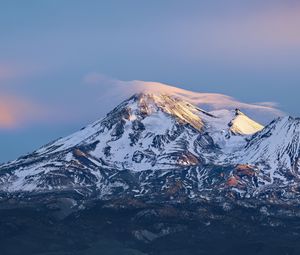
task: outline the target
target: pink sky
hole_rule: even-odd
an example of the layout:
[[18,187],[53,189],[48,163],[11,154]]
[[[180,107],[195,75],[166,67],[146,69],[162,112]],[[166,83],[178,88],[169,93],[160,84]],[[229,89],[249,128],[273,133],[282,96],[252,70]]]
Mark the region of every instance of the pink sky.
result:
[[10,95],[6,95],[0,94],[0,128],[15,128],[25,123],[31,122],[41,118],[41,111],[40,107],[29,101],[22,98]]

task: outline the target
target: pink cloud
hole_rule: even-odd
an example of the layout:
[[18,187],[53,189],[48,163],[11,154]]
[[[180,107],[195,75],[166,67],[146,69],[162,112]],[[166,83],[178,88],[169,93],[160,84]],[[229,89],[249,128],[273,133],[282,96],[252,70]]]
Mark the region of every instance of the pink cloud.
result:
[[[227,110],[233,110],[237,107],[254,119],[264,124],[267,124],[275,118],[285,115],[285,113],[277,109],[277,104],[273,102],[251,103],[242,102],[229,96],[223,94],[194,92],[156,82],[134,81],[129,81],[113,80],[111,81],[99,82],[99,86],[95,86],[92,93],[89,96],[91,102],[89,108],[96,99],[99,104],[101,101],[101,107],[96,108],[98,113],[103,116],[121,102],[136,93],[144,92],[153,93],[161,93],[170,94],[179,97],[204,109],[210,111],[226,109]],[[85,112],[90,112],[95,111],[95,109],[92,109]],[[84,93],[89,93],[85,91]]]
[[0,127],[5,129],[10,128],[15,128],[22,124],[42,118],[42,112],[41,107],[27,100],[15,96],[7,95],[0,95]]

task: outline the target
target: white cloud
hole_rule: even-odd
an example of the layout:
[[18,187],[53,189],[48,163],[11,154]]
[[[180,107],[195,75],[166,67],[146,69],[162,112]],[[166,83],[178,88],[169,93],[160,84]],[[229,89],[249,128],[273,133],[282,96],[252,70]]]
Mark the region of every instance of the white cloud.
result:
[[[199,107],[209,111],[223,109],[232,109],[239,108],[251,117],[260,122],[266,124],[273,120],[275,118],[284,115],[284,113],[276,108],[276,103],[271,102],[253,103],[245,103],[226,95],[213,93],[204,93],[194,92],[156,82],[134,81],[109,80],[108,79],[99,81],[98,86],[95,86],[92,97],[95,101],[95,103],[90,105],[98,105],[97,113],[103,116],[124,100],[136,93],[144,92],[157,93],[162,93],[171,94],[177,97],[179,97],[194,104],[199,106]],[[91,110],[89,107],[89,113]]]

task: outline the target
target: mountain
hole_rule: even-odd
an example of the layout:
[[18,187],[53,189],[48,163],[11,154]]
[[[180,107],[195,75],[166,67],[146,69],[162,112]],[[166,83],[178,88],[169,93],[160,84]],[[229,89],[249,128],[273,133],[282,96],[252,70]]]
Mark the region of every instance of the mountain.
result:
[[239,109],[231,110],[226,109],[206,111],[180,97],[164,93],[151,91],[135,94],[120,104],[101,119],[68,136],[52,142],[29,154],[0,166],[0,245],[2,254],[78,254],[98,254],[99,250],[108,254],[239,254],[241,250],[246,254],[298,254],[300,250],[299,241],[300,163],[300,118],[284,117],[278,118],[265,127],[250,118]]
[[264,176],[261,176],[261,179],[264,184],[280,183],[284,185],[288,184],[293,185],[298,185],[300,174],[300,118],[284,117],[275,120],[271,123],[263,130],[260,132],[256,133],[241,152],[241,153],[235,156],[237,161],[240,161],[242,157],[242,162],[254,165],[261,169],[260,173],[268,173]]
[[[105,190],[103,180],[125,170],[133,173],[145,171],[163,171],[179,169],[183,167],[198,167],[210,164],[216,164],[220,156],[229,154],[246,142],[245,137],[262,129],[261,125],[253,121],[238,110],[234,111],[223,110],[209,113],[183,100],[164,94],[148,94],[142,93],[133,96],[116,107],[103,119],[94,123],[67,137],[59,139],[39,149],[31,154],[20,158],[1,167],[1,189],[7,191],[25,191],[67,189],[71,187],[95,186]],[[107,186],[117,185],[115,181]]]
[[[264,127],[248,117],[238,109],[233,111],[223,110],[207,112],[180,98],[165,94],[151,92],[136,94],[123,102],[110,112],[106,117],[91,124],[70,136],[59,139],[35,151],[12,162],[2,165],[0,169],[0,189],[5,192],[36,192],[74,190],[78,192],[103,198],[110,198],[116,195],[147,196],[163,192],[178,184],[181,192],[191,199],[207,196],[213,198],[221,192],[234,192],[238,196],[257,196],[272,184],[279,183],[272,190],[284,186],[286,191],[299,186],[299,120],[287,117],[279,119]],[[216,190],[215,194],[206,194],[209,189]],[[297,198],[297,193],[293,193]]]
[[[108,112],[113,107],[125,99],[136,93],[166,94],[186,101],[207,111],[226,110],[231,110],[237,108],[247,115],[259,122],[265,125],[272,121],[273,119],[286,115],[281,111],[275,108],[275,104],[270,102],[252,103],[241,102],[238,100],[230,96],[218,93],[212,93],[196,92],[187,90],[177,87],[157,82],[150,82],[137,80],[131,81],[110,81],[108,89],[103,89],[103,86],[99,86],[99,90],[96,94],[99,101],[99,94],[103,96],[100,97],[101,107],[98,112],[102,114],[102,108],[105,109],[104,113]],[[199,89],[201,89],[201,85],[198,85]],[[94,111],[94,109],[89,109],[89,111]],[[71,105],[76,109],[76,106]],[[92,95],[85,95],[90,97]]]
[[244,114],[239,110],[237,108],[236,113],[236,117],[230,122],[231,130],[234,134],[246,135],[250,135],[255,133],[263,129],[263,126],[256,122],[251,119]]

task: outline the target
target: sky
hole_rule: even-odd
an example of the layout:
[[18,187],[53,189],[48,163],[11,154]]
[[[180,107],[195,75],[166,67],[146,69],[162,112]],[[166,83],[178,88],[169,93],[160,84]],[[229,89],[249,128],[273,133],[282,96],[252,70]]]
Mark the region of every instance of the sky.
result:
[[[192,91],[210,93],[219,93],[231,96],[240,102],[251,103],[263,102],[271,107],[275,107],[292,116],[300,116],[299,98],[300,88],[300,1],[284,0],[245,1],[227,0],[184,0],[154,0],[150,1],[132,0],[46,0],[8,1],[0,0],[0,162],[11,160],[59,137],[64,136],[101,117],[119,100],[126,98],[131,90],[126,87],[127,81],[135,80],[159,82]],[[122,89],[114,84],[123,83]]]

